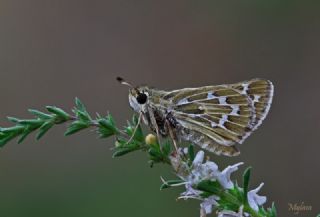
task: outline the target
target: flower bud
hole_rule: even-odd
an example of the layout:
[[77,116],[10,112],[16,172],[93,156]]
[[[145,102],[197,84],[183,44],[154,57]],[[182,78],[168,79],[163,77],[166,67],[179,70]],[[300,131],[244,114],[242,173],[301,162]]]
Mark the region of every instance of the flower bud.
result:
[[157,139],[155,135],[151,134],[149,134],[145,137],[145,141],[147,145],[157,144],[155,143],[157,143]]

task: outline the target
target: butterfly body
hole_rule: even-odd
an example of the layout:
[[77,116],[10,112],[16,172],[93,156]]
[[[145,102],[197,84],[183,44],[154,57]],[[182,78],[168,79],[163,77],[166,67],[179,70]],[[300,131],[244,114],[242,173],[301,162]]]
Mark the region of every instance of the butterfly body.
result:
[[151,88],[144,86],[130,89],[129,96],[129,101],[130,105],[136,112],[140,113],[145,124],[149,126],[157,134],[165,137],[170,136],[178,140],[189,141],[200,146],[200,147],[216,154],[222,154],[228,156],[235,156],[240,153],[236,146],[237,144],[241,144],[261,123],[268,113],[272,101],[273,93],[273,86],[270,81],[262,79],[253,79],[253,80],[232,84],[225,85],[207,86],[196,88],[186,88],[178,90],[168,91],[164,91]]

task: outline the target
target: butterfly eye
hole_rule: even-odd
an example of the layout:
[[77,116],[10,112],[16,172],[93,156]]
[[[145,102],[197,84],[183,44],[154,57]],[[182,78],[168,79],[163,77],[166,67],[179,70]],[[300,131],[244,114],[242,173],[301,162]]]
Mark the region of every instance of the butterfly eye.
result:
[[140,104],[145,104],[147,100],[147,95],[144,93],[139,93],[136,99],[138,100],[136,101]]

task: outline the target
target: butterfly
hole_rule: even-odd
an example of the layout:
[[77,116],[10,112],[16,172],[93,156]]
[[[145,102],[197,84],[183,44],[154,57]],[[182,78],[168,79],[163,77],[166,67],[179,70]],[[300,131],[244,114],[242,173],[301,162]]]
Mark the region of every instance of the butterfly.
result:
[[254,79],[233,84],[229,84],[206,86],[195,88],[186,88],[169,91],[165,91],[143,86],[134,87],[123,79],[119,77],[116,79],[121,83],[129,86],[129,103],[135,112],[139,113],[139,120],[141,120],[147,125],[160,137],[171,137],[177,149],[176,141],[188,141],[198,145],[202,148],[218,155],[232,156],[236,156],[240,154],[237,144],[242,144],[249,135],[259,127],[269,112],[273,97],[274,87],[271,81],[263,79]]

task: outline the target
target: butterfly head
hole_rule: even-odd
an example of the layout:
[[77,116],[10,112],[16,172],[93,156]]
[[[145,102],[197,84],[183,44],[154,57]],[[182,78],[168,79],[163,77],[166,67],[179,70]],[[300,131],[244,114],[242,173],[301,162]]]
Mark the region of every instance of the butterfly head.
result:
[[148,100],[149,95],[148,88],[146,87],[135,87],[130,84],[123,79],[119,77],[117,77],[117,79],[120,83],[129,87],[129,102],[131,107],[137,112],[146,112],[146,107]]

